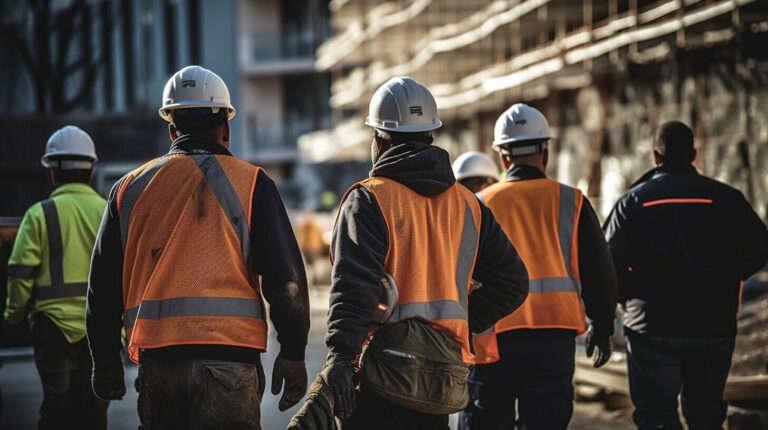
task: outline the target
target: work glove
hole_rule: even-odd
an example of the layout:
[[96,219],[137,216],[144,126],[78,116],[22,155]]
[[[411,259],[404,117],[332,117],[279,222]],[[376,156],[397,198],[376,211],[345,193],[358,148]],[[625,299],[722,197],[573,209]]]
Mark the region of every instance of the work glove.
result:
[[[597,368],[601,367],[610,360],[612,352],[612,344],[610,336],[602,336],[595,334],[594,326],[590,325],[586,335],[586,355],[591,359],[594,353],[593,366]],[[595,349],[598,349],[595,355]]]
[[353,357],[341,354],[329,353],[326,364],[320,374],[324,381],[328,386],[333,396],[334,413],[342,422],[349,418],[354,410],[356,405],[356,388],[354,380],[354,366],[352,362]]
[[273,395],[278,395],[282,390],[283,394],[279,402],[278,407],[280,411],[284,411],[290,408],[300,401],[306,391],[308,379],[306,369],[305,361],[295,361],[284,359],[279,354],[274,363],[272,375],[271,391]]
[[92,385],[93,391],[98,398],[105,400],[118,400],[122,399],[126,392],[122,363],[106,370],[98,370],[94,369],[92,373]]
[[301,408],[292,418],[287,426],[286,430],[337,430],[336,421],[334,417],[334,398],[329,386],[324,379],[322,375],[318,376],[310,387],[307,396],[307,400]]

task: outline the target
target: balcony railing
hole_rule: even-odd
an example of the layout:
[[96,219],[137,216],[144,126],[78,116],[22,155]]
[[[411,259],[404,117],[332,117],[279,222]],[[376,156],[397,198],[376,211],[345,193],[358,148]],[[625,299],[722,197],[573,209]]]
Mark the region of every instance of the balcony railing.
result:
[[275,123],[259,122],[250,126],[251,145],[250,149],[255,151],[270,150],[293,150],[297,149],[297,140],[300,135],[310,132],[316,128],[310,120],[298,120],[296,121],[284,121],[281,123]]
[[246,62],[257,63],[292,60],[313,60],[317,46],[323,41],[326,36],[309,30],[291,32],[254,32],[245,36],[244,43],[244,53]]

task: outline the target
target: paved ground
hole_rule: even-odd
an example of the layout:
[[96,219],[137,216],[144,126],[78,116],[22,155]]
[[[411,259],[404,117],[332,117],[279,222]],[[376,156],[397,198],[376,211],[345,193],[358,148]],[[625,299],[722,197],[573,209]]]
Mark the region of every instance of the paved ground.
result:
[[[39,380],[32,359],[22,361],[6,363],[0,369],[0,386],[2,390],[2,415],[0,415],[0,430],[26,430],[36,428],[37,412],[42,396]],[[319,371],[325,359],[326,351],[323,340],[325,329],[327,306],[327,294],[313,293],[311,297],[312,307],[312,326],[307,356],[310,382]],[[605,411],[600,403],[578,403],[576,407],[571,429],[579,430],[631,428],[627,413]],[[125,398],[110,405],[109,416],[109,430],[135,430],[138,426],[138,419],[136,415],[136,392],[132,389],[137,369],[135,365],[126,366],[126,385],[128,392]],[[267,377],[267,388],[262,405],[262,425],[265,430],[282,430],[299,407],[280,413],[277,408],[278,398],[269,392],[269,384],[275,352],[265,353],[263,360]],[[278,345],[272,332],[270,341],[272,346]]]

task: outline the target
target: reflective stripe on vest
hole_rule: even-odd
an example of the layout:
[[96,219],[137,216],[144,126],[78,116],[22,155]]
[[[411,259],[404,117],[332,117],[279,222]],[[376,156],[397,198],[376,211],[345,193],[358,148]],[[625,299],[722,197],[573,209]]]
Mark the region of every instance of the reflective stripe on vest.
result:
[[126,248],[128,232],[132,210],[141,195],[154,176],[167,161],[168,157],[161,157],[131,181],[123,193],[120,203],[120,207],[119,216],[121,235],[123,250]]
[[250,256],[250,239],[248,222],[242,206],[223,169],[216,158],[211,155],[194,155],[193,158],[205,176],[206,181],[213,191],[221,206],[230,222],[240,241],[242,253],[245,261],[248,261]]
[[126,328],[131,328],[135,323],[137,319],[146,319],[151,320],[187,316],[210,316],[243,317],[264,319],[263,311],[260,300],[256,299],[221,297],[180,297],[162,300],[148,300],[142,301],[140,306],[127,309],[124,315],[124,324]]
[[[43,213],[45,218],[48,241],[49,263],[49,271],[51,282],[51,286],[35,286],[34,294],[36,300],[44,300],[68,298],[85,296],[87,292],[87,283],[82,282],[76,283],[65,283],[63,272],[63,243],[60,222],[56,206],[52,198],[42,202]],[[22,274],[31,274],[25,269]]]

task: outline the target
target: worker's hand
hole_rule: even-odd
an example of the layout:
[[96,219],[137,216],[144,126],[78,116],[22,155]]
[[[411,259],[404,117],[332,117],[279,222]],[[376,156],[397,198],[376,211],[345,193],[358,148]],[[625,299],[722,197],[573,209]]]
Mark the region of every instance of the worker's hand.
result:
[[[590,325],[586,335],[586,356],[592,358],[594,353],[593,364],[594,368],[599,368],[609,361],[612,353],[612,344],[610,336],[600,336],[595,334],[594,326]],[[595,353],[595,348],[598,351]]]
[[122,363],[107,370],[93,370],[92,377],[92,387],[95,394],[98,398],[105,400],[118,400],[122,399],[126,392],[124,380],[124,373]]
[[284,359],[279,354],[274,363],[272,375],[271,391],[273,395],[278,395],[282,390],[283,394],[279,402],[278,407],[280,411],[284,411],[290,408],[300,401],[306,392],[308,379],[306,369],[305,361],[295,361]]
[[333,395],[335,416],[339,418],[342,422],[349,418],[354,410],[356,405],[356,387],[354,381],[354,366],[352,362],[353,357],[339,354],[330,353],[327,362],[320,375],[324,380]]
[[301,408],[292,418],[288,425],[286,430],[334,430],[337,428],[333,410],[333,395],[321,374],[318,376],[310,387],[305,404]]

